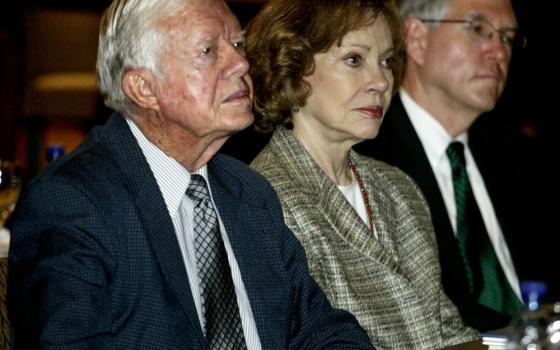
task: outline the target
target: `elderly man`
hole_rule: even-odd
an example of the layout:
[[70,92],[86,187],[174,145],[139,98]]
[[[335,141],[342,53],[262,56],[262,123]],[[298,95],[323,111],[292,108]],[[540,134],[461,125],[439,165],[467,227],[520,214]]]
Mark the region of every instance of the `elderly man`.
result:
[[556,267],[535,256],[535,252],[544,250],[539,235],[544,233],[546,219],[538,186],[543,180],[539,172],[535,146],[525,136],[499,126],[487,118],[477,119],[481,114],[493,109],[505,86],[512,54],[524,45],[510,0],[403,0],[398,2],[407,30],[406,56],[408,64],[399,96],[395,98],[376,139],[360,145],[359,151],[399,167],[416,180],[429,203],[439,247],[444,289],[459,309],[466,324],[482,330],[504,327],[522,307],[520,281],[529,278],[546,279],[547,270]]
[[268,182],[241,163],[215,153],[231,134],[252,124],[252,85],[244,52],[244,38],[238,22],[222,0],[115,0],[102,18],[97,68],[99,85],[108,105],[117,111],[104,126],[96,129],[76,151],[55,162],[32,182],[19,203],[13,219],[8,298],[16,348],[101,349],[312,349],[335,348],[370,349],[369,340],[352,315],[331,308],[320,288],[310,279],[302,247],[284,224],[279,204]]

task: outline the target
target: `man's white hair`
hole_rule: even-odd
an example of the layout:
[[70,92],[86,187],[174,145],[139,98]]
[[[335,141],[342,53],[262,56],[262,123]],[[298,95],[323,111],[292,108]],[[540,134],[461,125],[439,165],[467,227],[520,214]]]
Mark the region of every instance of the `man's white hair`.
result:
[[400,13],[403,19],[411,17],[430,19],[438,20],[443,18],[447,12],[453,0],[397,0],[397,4]]
[[100,26],[99,41],[96,69],[98,87],[105,100],[107,106],[119,112],[126,112],[131,103],[121,88],[121,81],[125,72],[133,68],[145,68],[150,70],[157,76],[162,77],[158,68],[158,55],[167,43],[167,37],[158,24],[167,17],[176,13],[187,4],[190,0],[114,0],[103,15]]

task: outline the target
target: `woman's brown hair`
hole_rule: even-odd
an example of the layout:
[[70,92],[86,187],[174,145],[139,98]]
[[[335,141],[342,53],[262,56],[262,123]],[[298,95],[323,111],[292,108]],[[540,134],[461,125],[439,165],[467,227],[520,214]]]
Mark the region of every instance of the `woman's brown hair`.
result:
[[269,0],[247,26],[247,39],[246,48],[255,90],[254,107],[256,114],[255,125],[258,131],[271,132],[279,125],[290,124],[293,107],[304,105],[307,98],[311,93],[311,87],[303,78],[312,74],[314,69],[314,54],[327,52],[333,44],[340,44],[344,36],[349,32],[371,24],[379,15],[383,15],[388,22],[393,38],[393,47],[396,61],[393,68],[395,82],[393,91],[397,91],[404,68],[404,61],[402,53],[404,42],[404,34],[403,23],[392,0]]

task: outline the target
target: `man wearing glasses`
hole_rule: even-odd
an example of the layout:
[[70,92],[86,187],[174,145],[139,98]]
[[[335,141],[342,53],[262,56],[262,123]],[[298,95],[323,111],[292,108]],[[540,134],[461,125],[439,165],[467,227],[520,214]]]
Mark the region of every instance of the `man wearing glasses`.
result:
[[522,307],[520,282],[526,279],[547,279],[546,263],[533,254],[542,249],[538,235],[548,233],[538,227],[545,226],[537,186],[544,183],[537,170],[538,163],[534,147],[529,139],[516,132],[502,128],[481,114],[492,110],[504,89],[512,56],[526,45],[526,41],[518,32],[518,25],[510,0],[397,0],[406,26],[407,36],[406,53],[408,66],[403,78],[403,86],[388,113],[376,139],[360,145],[358,151],[397,166],[413,177],[422,190],[430,207],[440,252],[443,285],[448,295],[458,307],[466,324],[482,331],[504,327]]

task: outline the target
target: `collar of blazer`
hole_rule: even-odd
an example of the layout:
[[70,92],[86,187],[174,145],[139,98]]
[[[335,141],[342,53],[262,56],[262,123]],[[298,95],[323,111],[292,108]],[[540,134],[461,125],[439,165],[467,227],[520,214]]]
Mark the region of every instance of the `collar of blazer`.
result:
[[379,236],[379,241],[375,238],[369,229],[334,183],[324,172],[294,136],[292,131],[281,127],[275,131],[270,144],[276,160],[281,167],[285,169],[293,188],[297,188],[300,200],[309,203],[317,208],[316,212],[304,214],[313,220],[317,219],[318,225],[330,225],[343,240],[361,251],[365,255],[386,264],[394,264],[397,270],[396,257],[393,240],[387,235],[385,218],[392,215],[383,204],[382,185],[384,181],[376,170],[374,160],[363,157],[351,150],[351,156],[359,170],[370,201]]

